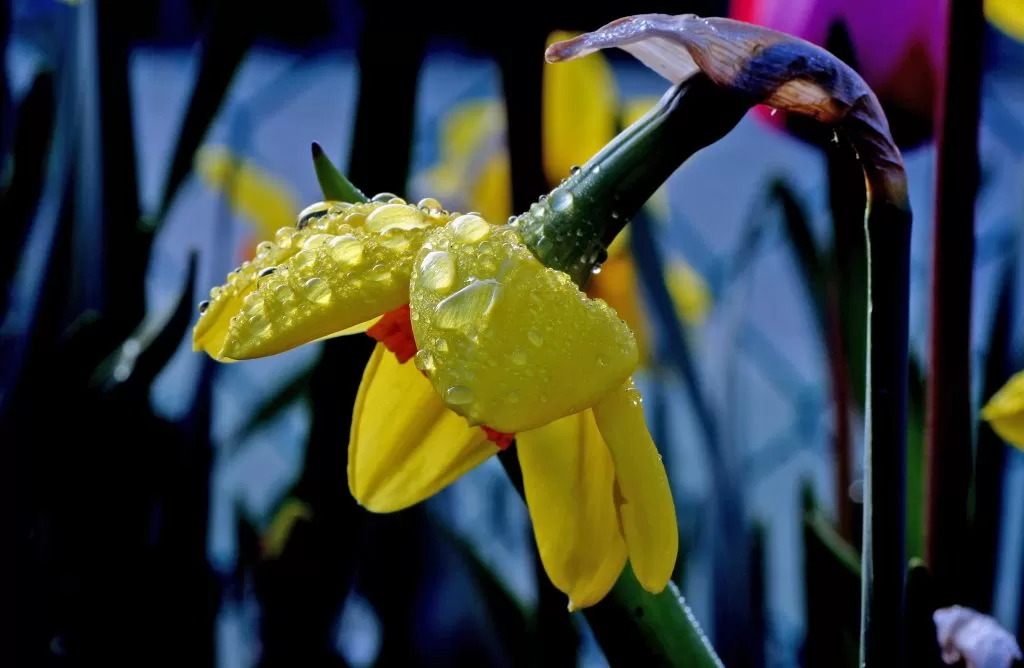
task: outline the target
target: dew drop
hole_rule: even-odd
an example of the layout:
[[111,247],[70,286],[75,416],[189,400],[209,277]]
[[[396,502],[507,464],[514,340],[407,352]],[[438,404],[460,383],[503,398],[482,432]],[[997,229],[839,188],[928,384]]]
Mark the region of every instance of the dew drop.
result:
[[408,203],[402,197],[391,197],[387,202],[389,204],[400,204],[404,205]]
[[445,293],[450,290],[455,280],[456,270],[453,258],[445,251],[432,251],[425,256],[421,262],[417,281],[426,289]]
[[370,201],[377,203],[386,203],[393,199],[397,197],[395,194],[387,192],[382,192],[373,196]]
[[316,260],[317,255],[315,251],[310,249],[306,249],[299,252],[293,259],[293,266],[298,270],[302,270],[311,267]]
[[381,263],[376,264],[367,272],[366,276],[369,280],[379,282],[385,282],[391,278],[391,272],[387,265]]
[[259,256],[267,255],[275,249],[275,247],[273,243],[269,241],[262,241],[257,245],[256,250],[256,254]]
[[471,390],[464,386],[460,386],[456,385],[448,388],[445,392],[445,400],[448,404],[459,406],[469,404],[473,399],[473,395]]
[[198,303],[198,311],[200,314],[204,314],[210,306],[210,301],[205,300]]
[[532,330],[528,332],[527,336],[529,340],[533,345],[537,346],[541,346],[543,343],[543,339],[540,334]]
[[490,225],[479,215],[470,213],[459,217],[451,223],[451,228],[456,240],[465,243],[476,243],[484,239],[490,235]]
[[354,211],[347,214],[343,220],[343,224],[353,227],[361,227],[365,222],[366,218],[366,214],[360,211]]
[[330,301],[331,295],[330,288],[324,280],[317,277],[309,279],[303,286],[303,289],[307,298],[316,303],[324,305]]
[[543,204],[538,202],[531,205],[529,212],[535,219],[543,218],[547,212],[547,207]]
[[433,373],[435,367],[433,358],[430,352],[425,349],[421,349],[415,354],[414,363],[417,369],[425,373],[429,374]]
[[269,276],[273,274],[277,271],[277,266],[270,266],[260,271],[256,278],[263,278]]
[[325,234],[314,234],[306,239],[306,240],[303,244],[303,249],[313,249],[326,243],[332,238],[331,235]]
[[468,333],[471,328],[489,316],[500,297],[501,287],[496,280],[491,280],[476,281],[443,300],[435,307],[434,322],[438,328]]
[[210,289],[209,296],[211,300],[215,301],[221,296],[223,291],[221,287],[215,286]]
[[275,234],[275,243],[277,247],[284,249],[290,248],[292,244],[292,240],[296,233],[295,228],[285,227],[281,227]]
[[435,198],[428,197],[420,200],[417,205],[418,208],[425,211],[436,210],[440,210],[443,208],[441,203]]
[[602,269],[599,265],[595,265],[592,269],[591,272],[593,275],[597,275],[601,273]]
[[620,216],[619,212],[612,210],[611,215],[612,219],[617,220],[621,217]]
[[403,204],[386,204],[373,211],[367,218],[365,224],[366,229],[381,234],[394,229],[406,230],[421,229],[429,226],[421,211],[413,207]]
[[436,351],[442,354],[448,352],[448,345],[446,340],[439,337],[434,343],[434,347]]
[[581,167],[578,165],[572,165],[570,169],[570,174],[574,175],[578,174],[581,170]]
[[328,242],[333,260],[342,266],[351,267],[359,265],[363,259],[363,245],[355,236],[351,235],[336,236]]
[[400,231],[396,230],[390,235],[380,241],[380,245],[397,253],[401,253],[407,250],[410,246],[410,240]]
[[251,334],[254,336],[259,336],[265,333],[270,327],[270,321],[264,313],[260,312],[256,312],[249,319],[247,323]]
[[287,284],[282,284],[274,289],[273,295],[276,300],[282,303],[286,303],[294,300],[295,294],[291,287]]
[[556,188],[551,194],[550,201],[550,205],[553,211],[558,212],[562,212],[571,208],[573,204],[573,194],[569,191],[563,188]]
[[243,306],[245,310],[250,312],[263,310],[264,304],[264,298],[259,293],[253,292],[247,296],[243,301]]

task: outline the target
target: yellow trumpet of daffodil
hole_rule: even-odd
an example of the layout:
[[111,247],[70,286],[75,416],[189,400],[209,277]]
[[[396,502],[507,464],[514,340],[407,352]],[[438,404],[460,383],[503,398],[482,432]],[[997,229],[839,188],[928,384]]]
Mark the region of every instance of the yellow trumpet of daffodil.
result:
[[1024,449],[1024,370],[1017,373],[997,392],[991,397],[983,409],[981,415],[1002,439],[1020,449]]
[[227,284],[213,289],[194,332],[194,346],[225,362],[271,355],[318,339],[363,329],[380,342],[367,365],[357,397],[350,437],[348,480],[352,495],[371,512],[394,512],[427,498],[516,439],[526,497],[544,568],[554,584],[569,597],[570,610],[592,605],[608,593],[628,560],[641,586],[656,594],[666,586],[677,558],[678,536],[673,502],[662,461],[645,425],[641,399],[631,379],[640,357],[632,331],[604,301],[586,296],[566,273],[544,266],[522,240],[516,223],[494,227],[476,214],[447,214],[436,200],[422,200],[417,207],[387,194],[363,204],[321,203],[301,213],[298,227],[279,230],[273,243],[264,242],[254,260],[228,276]]

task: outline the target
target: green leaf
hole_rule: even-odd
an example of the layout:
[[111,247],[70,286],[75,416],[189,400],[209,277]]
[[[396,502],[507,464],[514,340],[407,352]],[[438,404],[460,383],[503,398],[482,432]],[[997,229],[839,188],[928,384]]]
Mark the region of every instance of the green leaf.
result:
[[808,625],[805,648],[806,666],[834,666],[838,668],[853,668],[858,665],[858,655],[860,612],[860,558],[855,549],[840,536],[821,512],[815,507],[809,487],[805,487],[803,520],[805,593]]
[[97,367],[90,381],[90,385],[102,393],[108,393],[120,387],[140,388],[145,391],[179,347],[192,321],[194,283],[197,270],[197,258],[194,251],[190,257],[185,279],[178,300],[167,314],[149,314],[131,336]]
[[195,154],[223,103],[235,75],[258,30],[257,18],[261,13],[240,0],[222,0],[213,7],[210,23],[203,40],[197,77],[182,125],[177,134],[178,140],[164,186],[154,226],[159,226],[167,214],[179,189],[192,169]]
[[926,416],[925,393],[925,379],[923,371],[915,358],[911,357],[909,364],[907,413],[906,492],[906,552],[909,558],[924,557],[925,551],[925,489],[927,474],[927,466],[925,444],[925,424]]
[[326,155],[319,143],[312,142],[312,158],[317,179],[326,200],[338,201],[354,203],[368,201],[367,197],[346,178],[334,165]]

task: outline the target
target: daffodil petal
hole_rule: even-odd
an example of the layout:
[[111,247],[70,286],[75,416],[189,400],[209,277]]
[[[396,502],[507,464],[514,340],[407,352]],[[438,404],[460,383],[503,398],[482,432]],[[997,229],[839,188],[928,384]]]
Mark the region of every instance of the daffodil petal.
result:
[[412,325],[418,349],[417,362],[449,407],[475,424],[486,425],[501,432],[519,433],[584,410],[628,378],[637,365],[638,355],[635,337],[620,317],[605,302],[588,298],[565,273],[544,267],[522,243],[512,227],[491,228],[480,216],[466,215],[442,229],[435,229],[415,260],[410,299]]
[[1024,370],[1012,376],[1008,382],[990,398],[980,414],[991,426],[1002,439],[1020,449],[1024,449]]
[[633,259],[627,250],[615,255],[609,254],[609,258],[601,267],[602,271],[591,278],[588,284],[587,293],[594,298],[604,300],[627,324],[633,332],[637,343],[640,360],[648,360],[649,347],[648,326],[646,316],[642,308],[642,302]]
[[619,495],[619,508],[623,531],[628,548],[630,562],[638,580],[645,589],[653,593],[662,591],[670,578],[676,562],[678,550],[678,529],[674,504],[662,460],[645,424],[640,393],[630,380],[609,394],[593,407],[596,423],[613,459]]
[[[617,104],[615,80],[610,66],[605,56],[592,57],[556,64],[545,64],[543,77],[542,116],[543,164],[548,183],[556,184],[569,175],[572,166],[583,164],[599,151],[615,136]],[[573,37],[573,33],[557,31],[549,35],[548,45]]]
[[551,582],[570,599],[570,610],[593,605],[605,596],[618,578],[626,562],[627,553],[614,500],[615,472],[611,457],[603,442],[591,411],[587,410],[517,435],[516,447],[522,471],[525,494],[542,563]]
[[[408,284],[412,261],[430,228],[447,222],[447,214],[433,213],[400,202],[381,205],[350,207],[342,220],[330,214],[313,219],[305,229],[282,237],[288,248],[268,244],[254,262],[240,268],[220,290],[228,297],[217,313],[202,316],[193,338],[215,358],[241,360],[271,355],[354,328],[408,302]],[[199,332],[206,318],[214,318],[217,330],[227,318],[227,330],[219,349],[213,346],[219,341]],[[276,264],[261,270],[271,260]]]
[[374,512],[392,512],[408,507],[436,493],[498,451],[482,429],[468,426],[465,419],[449,411],[428,382],[411,363],[401,364],[382,344],[378,343],[365,370],[355,404],[349,445],[348,476],[350,492],[360,504]]
[[195,164],[197,173],[205,184],[226,197],[233,208],[239,211],[253,223],[261,237],[273,237],[277,229],[291,224],[297,207],[294,195],[283,182],[273,177],[253,162],[236,156],[226,146],[206,145],[197,153]]

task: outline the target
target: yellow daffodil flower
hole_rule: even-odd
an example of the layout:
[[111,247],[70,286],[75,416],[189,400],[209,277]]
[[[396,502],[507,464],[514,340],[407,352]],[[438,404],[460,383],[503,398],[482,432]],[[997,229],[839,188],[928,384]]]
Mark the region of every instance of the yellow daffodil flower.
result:
[[255,259],[229,275],[225,285],[214,288],[194,332],[194,347],[224,361],[264,357],[328,336],[364,331],[380,341],[365,370],[356,401],[350,439],[348,478],[352,495],[371,512],[389,512],[408,507],[433,494],[516,439],[526,498],[545,571],[575,609],[596,603],[610,590],[628,559],[641,586],[655,594],[666,586],[678,553],[678,530],[666,473],[645,424],[641,399],[630,377],[639,362],[637,343],[630,329],[604,301],[587,297],[564,272],[544,266],[522,241],[516,223],[494,227],[477,214],[448,214],[435,199],[413,206],[387,194],[363,204],[321,203],[302,212],[298,227],[278,230],[274,242],[263,242]]
[[[544,65],[542,112],[543,167],[548,183],[554,187],[576,165],[582,164],[615,136],[619,120],[626,125],[634,123],[656,104],[659,97],[642,96],[619,101],[610,62],[599,51],[588,58]],[[485,100],[460,105],[445,118],[441,131],[442,161],[419,177],[420,189],[441,194],[442,199],[456,198],[457,205],[482,214],[487,220],[506,220],[512,207],[508,154],[504,146],[505,110],[501,100]],[[587,286],[587,295],[607,301],[636,334],[642,366],[650,363],[650,320],[643,303],[635,264],[628,243],[628,234],[624,231],[608,249],[608,259]],[[711,309],[710,291],[702,277],[680,257],[671,254],[667,259],[666,280],[680,317],[687,323],[701,324]],[[666,189],[659,187],[646,206],[656,222],[670,218]],[[555,30],[548,38],[548,45],[573,37],[576,33]]]
[[1020,449],[1024,449],[1024,370],[1017,373],[997,392],[990,399],[983,409],[981,415],[1002,439]]

